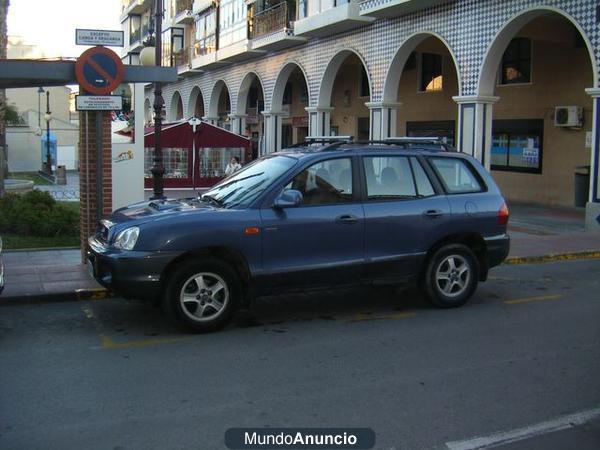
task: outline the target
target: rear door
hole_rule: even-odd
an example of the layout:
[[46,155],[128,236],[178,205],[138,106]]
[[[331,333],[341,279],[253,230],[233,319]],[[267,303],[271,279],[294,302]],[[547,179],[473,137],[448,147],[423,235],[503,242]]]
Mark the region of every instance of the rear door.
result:
[[370,279],[392,282],[397,282],[413,277],[418,271],[429,246],[436,236],[442,235],[444,226],[449,222],[450,207],[447,200],[436,183],[432,182],[417,157],[396,154],[382,155],[363,155],[361,165],[364,175],[365,246],[366,276]]
[[283,189],[296,189],[304,195],[302,205],[281,209],[274,209],[271,204],[262,205],[261,212],[263,228],[263,263],[264,275],[263,282],[272,287],[311,286],[323,286],[359,281],[364,260],[364,212],[356,191],[356,157],[337,157],[316,162],[301,170],[284,183]]

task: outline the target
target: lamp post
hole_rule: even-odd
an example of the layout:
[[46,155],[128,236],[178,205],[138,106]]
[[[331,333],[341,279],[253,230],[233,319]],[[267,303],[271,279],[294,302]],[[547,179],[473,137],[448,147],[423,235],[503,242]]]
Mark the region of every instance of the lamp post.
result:
[[[165,171],[163,161],[163,156],[161,143],[162,113],[164,105],[164,100],[162,96],[162,83],[154,82],[154,100],[153,104],[154,114],[154,150],[153,167],[150,169],[153,176],[153,194],[150,200],[157,200],[164,199],[164,184],[163,177]],[[145,66],[152,65],[161,66],[162,56],[162,32],[163,0],[156,0],[155,7],[155,37],[154,41],[155,47],[147,47],[142,50],[140,54],[140,63]],[[154,49],[154,54],[151,53]]]
[[38,94],[38,127],[41,131],[41,94],[43,94],[45,92],[43,88],[44,87],[39,87],[37,92]]
[[50,110],[50,105],[49,100],[50,92],[46,90],[47,106],[47,110],[44,116],[46,123],[46,135],[47,139],[46,146],[46,171],[48,175],[52,175],[52,164],[50,148],[50,122],[52,119],[52,114]]

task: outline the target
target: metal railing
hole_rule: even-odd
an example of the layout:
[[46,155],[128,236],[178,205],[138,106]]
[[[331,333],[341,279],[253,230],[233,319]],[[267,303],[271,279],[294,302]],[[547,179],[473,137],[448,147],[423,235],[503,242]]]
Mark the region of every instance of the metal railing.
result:
[[177,52],[173,52],[172,57],[172,64],[174,67],[178,67],[190,64],[191,60],[191,47],[188,46]]
[[175,11],[177,16],[178,15],[185,11],[191,11],[193,8],[193,0],[176,0],[175,7]]
[[251,31],[251,37],[255,38],[275,32],[283,30],[291,30],[293,22],[295,19],[295,10],[291,10],[288,6],[287,2],[284,1],[276,5],[260,12],[254,16]]

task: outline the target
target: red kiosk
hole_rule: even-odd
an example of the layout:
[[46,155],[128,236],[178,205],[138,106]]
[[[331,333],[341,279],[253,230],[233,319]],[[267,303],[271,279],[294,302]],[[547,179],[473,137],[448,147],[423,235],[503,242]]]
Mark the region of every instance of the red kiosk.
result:
[[[252,160],[252,140],[205,122],[200,122],[194,134],[192,126],[187,120],[173,123],[164,124],[161,133],[161,145],[163,149],[163,161],[165,169],[164,180],[164,188],[180,188],[209,187],[215,184],[225,176],[225,169],[232,157],[237,157],[242,165]],[[153,165],[154,143],[154,127],[146,128],[144,137],[145,153],[144,167],[145,175],[145,188],[152,188],[152,175],[150,171]]]

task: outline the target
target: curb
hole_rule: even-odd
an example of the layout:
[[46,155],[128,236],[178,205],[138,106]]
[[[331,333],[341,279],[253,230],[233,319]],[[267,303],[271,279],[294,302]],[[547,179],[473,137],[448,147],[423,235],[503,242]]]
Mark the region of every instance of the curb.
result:
[[27,305],[32,305],[50,303],[61,303],[77,301],[92,301],[112,298],[115,295],[110,291],[103,288],[92,288],[90,289],[78,289],[75,291],[60,293],[36,294],[20,296],[0,297],[0,307],[4,306]]
[[536,256],[514,257],[510,257],[505,260],[503,264],[512,265],[558,262],[564,261],[591,259],[600,259],[600,249],[595,251],[572,252],[568,253],[554,254]]

